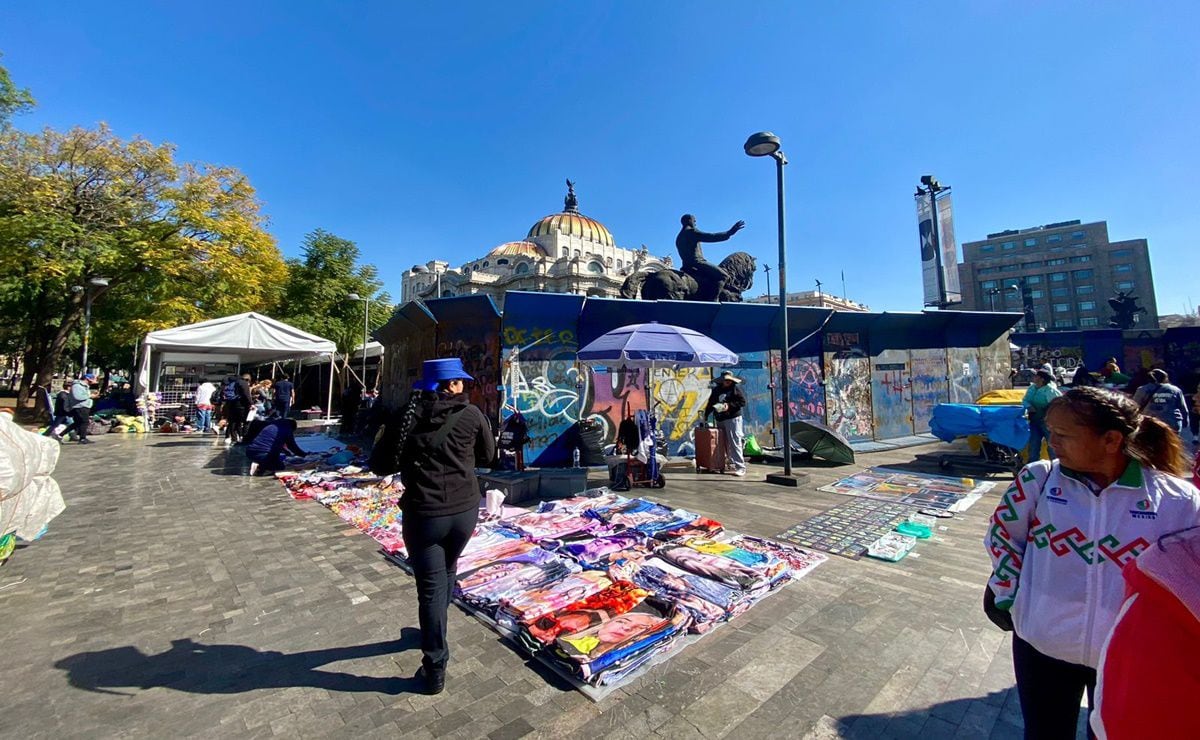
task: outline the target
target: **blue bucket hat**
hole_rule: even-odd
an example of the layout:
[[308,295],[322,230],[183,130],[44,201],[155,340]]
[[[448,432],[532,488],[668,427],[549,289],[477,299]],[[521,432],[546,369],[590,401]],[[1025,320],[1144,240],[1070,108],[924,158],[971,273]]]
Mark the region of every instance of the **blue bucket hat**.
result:
[[444,358],[424,361],[422,371],[422,376],[419,382],[423,389],[434,390],[440,382],[457,379],[474,380],[465,370],[460,358]]

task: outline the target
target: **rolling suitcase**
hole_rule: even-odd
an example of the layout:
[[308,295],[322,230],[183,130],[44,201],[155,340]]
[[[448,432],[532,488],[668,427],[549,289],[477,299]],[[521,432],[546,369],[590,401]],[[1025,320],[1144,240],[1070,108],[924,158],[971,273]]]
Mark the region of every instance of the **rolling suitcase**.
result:
[[725,468],[725,452],[720,429],[716,427],[700,426],[695,429],[694,438],[696,451],[695,462],[697,472],[718,472],[723,473]]

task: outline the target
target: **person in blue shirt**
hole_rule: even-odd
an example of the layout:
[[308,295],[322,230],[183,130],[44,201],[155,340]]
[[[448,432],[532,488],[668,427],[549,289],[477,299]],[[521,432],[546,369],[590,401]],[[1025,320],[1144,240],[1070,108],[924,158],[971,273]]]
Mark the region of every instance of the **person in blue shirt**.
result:
[[[1043,441],[1049,438],[1045,423],[1046,410],[1052,400],[1062,395],[1056,386],[1052,372],[1043,367],[1035,375],[1032,383],[1027,390],[1022,401],[1028,417],[1030,430],[1030,438],[1028,446],[1028,458],[1030,462],[1040,459]],[[1050,448],[1049,455],[1051,460],[1055,459],[1055,452]]]
[[279,418],[254,425],[255,429],[247,436],[246,449],[247,457],[262,469],[268,471],[276,471],[284,468],[284,455],[301,456],[306,454],[297,444],[294,435],[297,424],[295,420]]
[[1163,369],[1154,369],[1149,372],[1151,381],[1138,388],[1134,396],[1134,400],[1143,412],[1160,420],[1179,434],[1189,426],[1189,412],[1183,391],[1169,382],[1169,375]]
[[275,409],[280,417],[287,418],[295,401],[295,394],[294,385],[286,374],[281,376],[280,380],[274,385],[274,403]]

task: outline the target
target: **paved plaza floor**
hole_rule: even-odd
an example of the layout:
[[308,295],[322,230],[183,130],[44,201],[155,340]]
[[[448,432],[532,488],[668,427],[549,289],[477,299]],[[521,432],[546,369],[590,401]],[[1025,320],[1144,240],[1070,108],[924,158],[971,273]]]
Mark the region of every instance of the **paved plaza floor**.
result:
[[[0,696],[0,735],[11,737],[347,736],[617,738],[1020,737],[1021,721],[1013,684],[1009,638],[986,621],[979,604],[989,567],[981,545],[987,519],[1007,480],[899,564],[831,557],[827,563],[598,704],[591,702],[456,608],[450,618],[453,658],[444,695],[419,695],[410,677],[419,665],[413,580],[381,556],[375,543],[313,501],[294,502],[272,478],[247,478],[245,455],[202,438],[104,435],[89,447],[66,445],[56,475],[69,505],[44,538],[18,550],[0,572],[0,601],[6,618],[0,646],[7,657]],[[646,495],[719,519],[732,529],[765,537],[848,499],[814,490],[863,466],[909,464],[924,447],[861,455],[855,467],[804,467],[810,478],[799,490],[771,486],[762,477],[778,467],[753,466],[745,479],[671,472],[667,488]]]

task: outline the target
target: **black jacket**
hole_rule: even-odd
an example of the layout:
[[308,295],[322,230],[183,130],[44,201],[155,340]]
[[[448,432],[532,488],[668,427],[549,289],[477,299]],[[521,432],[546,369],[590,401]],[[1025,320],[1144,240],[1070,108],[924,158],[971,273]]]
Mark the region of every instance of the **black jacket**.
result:
[[[441,396],[425,401],[414,427],[410,432],[399,460],[401,479],[406,489],[400,503],[403,513],[427,516],[443,516],[461,513],[478,506],[480,501],[480,488],[474,469],[490,465],[495,456],[495,441],[490,425],[482,412],[468,401],[466,393],[448,397]],[[461,411],[441,446],[433,446],[439,431],[453,413]]]
[[[717,421],[729,420],[740,416],[747,400],[738,383],[733,383],[730,388],[726,388],[723,383],[719,383],[712,391],[705,410],[706,417],[711,413],[715,415]],[[729,405],[725,412],[715,412],[713,406],[717,403],[725,403]]]

